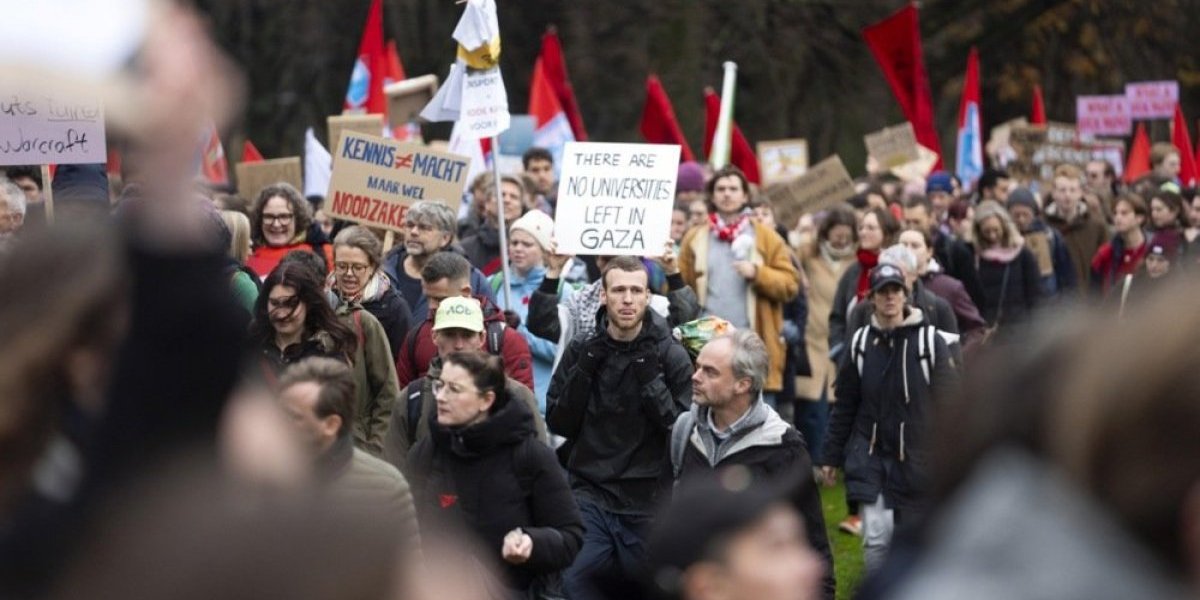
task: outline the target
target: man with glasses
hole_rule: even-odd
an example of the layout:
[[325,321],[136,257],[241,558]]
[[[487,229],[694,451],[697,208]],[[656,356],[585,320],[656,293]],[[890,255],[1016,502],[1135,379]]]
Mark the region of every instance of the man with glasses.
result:
[[[432,330],[432,340],[437,349],[437,356],[431,362],[426,375],[411,382],[401,393],[399,402],[393,407],[390,424],[384,443],[384,458],[399,468],[405,468],[408,450],[418,442],[428,437],[430,433],[429,417],[436,409],[435,388],[441,374],[441,358],[453,352],[468,351],[482,351],[485,346],[485,331],[483,311],[480,302],[474,298],[450,297],[440,302],[436,310]],[[546,427],[538,409],[536,399],[530,389],[511,377],[506,377],[506,392],[510,399],[523,401],[533,414],[538,437],[543,442],[547,441]]]
[[639,258],[619,255],[608,262],[601,277],[603,310],[593,335],[571,341],[556,369],[547,394],[547,422],[554,433],[568,439],[559,450],[585,522],[584,543],[574,564],[563,575],[569,598],[584,600],[601,597],[593,587],[596,578],[632,581],[645,566],[645,537],[662,483],[669,480],[669,467],[666,463],[669,433],[678,416],[691,406],[693,368],[687,351],[673,338],[664,318],[647,309],[650,297],[647,271]]
[[[421,280],[422,269],[431,257],[442,250],[464,254],[454,243],[457,222],[454,214],[444,202],[433,200],[423,200],[413,204],[405,214],[406,234],[404,244],[392,249],[383,260],[383,269],[412,311],[414,325],[421,323],[431,312],[427,299],[422,291]],[[483,273],[476,269],[471,270],[470,283],[473,290],[493,301],[492,289]]]

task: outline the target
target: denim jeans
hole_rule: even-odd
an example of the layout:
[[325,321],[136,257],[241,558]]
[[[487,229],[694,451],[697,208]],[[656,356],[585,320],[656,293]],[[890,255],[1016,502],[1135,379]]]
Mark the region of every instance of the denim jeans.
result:
[[651,518],[647,516],[618,515],[586,501],[580,501],[579,506],[585,529],[582,546],[573,564],[564,572],[563,581],[568,597],[574,600],[602,600],[603,596],[596,590],[594,578],[600,577],[608,581],[638,582],[646,565],[646,538]]

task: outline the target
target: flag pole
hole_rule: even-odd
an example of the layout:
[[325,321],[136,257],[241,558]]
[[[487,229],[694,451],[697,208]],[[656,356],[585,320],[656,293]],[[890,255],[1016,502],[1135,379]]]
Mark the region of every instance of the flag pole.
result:
[[504,298],[504,305],[507,310],[514,310],[511,301],[511,289],[508,277],[510,272],[509,267],[509,260],[507,244],[507,227],[505,211],[501,190],[501,180],[498,156],[499,145],[497,136],[493,136],[491,140],[492,156],[492,165],[494,181],[494,195],[497,206],[502,275]]
[[733,61],[723,62],[724,74],[719,115],[712,143],[712,151],[708,161],[715,171],[729,164],[730,160],[732,141],[732,127],[737,66]]

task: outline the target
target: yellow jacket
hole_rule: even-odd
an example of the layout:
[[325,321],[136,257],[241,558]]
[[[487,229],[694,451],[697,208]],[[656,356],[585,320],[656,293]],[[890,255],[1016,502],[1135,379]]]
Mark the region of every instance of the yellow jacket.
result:
[[[755,277],[747,289],[748,322],[765,343],[768,352],[770,368],[765,383],[765,391],[776,392],[782,390],[782,377],[786,356],[786,348],[782,337],[783,305],[793,299],[800,290],[800,276],[792,262],[790,250],[784,240],[774,231],[754,222],[755,251],[749,260],[758,267]],[[681,274],[697,295],[701,306],[706,305],[708,245],[711,239],[710,226],[706,224],[694,227],[684,235],[678,260]]]

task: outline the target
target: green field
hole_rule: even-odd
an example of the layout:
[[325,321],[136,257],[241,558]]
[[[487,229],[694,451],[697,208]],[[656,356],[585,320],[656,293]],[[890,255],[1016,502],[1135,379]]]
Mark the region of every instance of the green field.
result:
[[834,558],[838,600],[850,599],[861,581],[864,569],[861,544],[861,538],[837,530],[837,526],[846,515],[845,492],[843,484],[839,481],[836,487],[821,487],[821,496],[827,530]]

